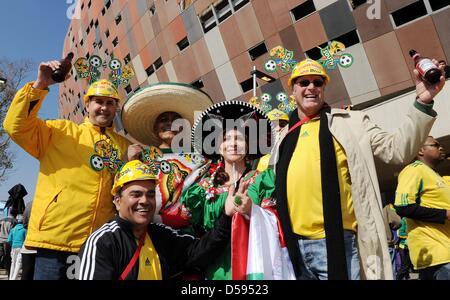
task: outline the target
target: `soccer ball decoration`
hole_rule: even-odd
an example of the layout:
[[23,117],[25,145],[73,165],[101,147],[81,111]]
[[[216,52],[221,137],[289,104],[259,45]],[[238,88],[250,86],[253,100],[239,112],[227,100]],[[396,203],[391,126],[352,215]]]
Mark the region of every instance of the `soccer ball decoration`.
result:
[[269,60],[265,63],[264,68],[264,69],[268,72],[272,73],[276,71],[277,67],[277,63],[273,60]]
[[98,155],[92,155],[90,159],[90,163],[92,168],[97,171],[99,171],[103,170],[104,166],[103,159]]
[[95,55],[94,55],[89,58],[89,63],[92,67],[96,68],[100,68],[102,65],[102,60],[99,56]]
[[347,53],[341,56],[339,60],[339,65],[344,68],[346,68],[350,67],[353,63],[353,56]]
[[288,97],[286,93],[281,92],[277,94],[276,97],[277,101],[282,102],[286,102],[288,99]]
[[112,59],[109,64],[110,69],[115,70],[117,70],[121,68],[122,66],[122,64],[120,60],[116,59]]
[[266,102],[270,102],[272,100],[272,96],[270,94],[266,93],[265,93],[261,95],[261,101]]

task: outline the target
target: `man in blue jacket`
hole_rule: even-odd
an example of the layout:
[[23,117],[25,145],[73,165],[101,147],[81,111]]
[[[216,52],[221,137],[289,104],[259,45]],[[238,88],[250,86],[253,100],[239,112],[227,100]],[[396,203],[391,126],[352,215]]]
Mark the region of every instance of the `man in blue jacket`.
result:
[[11,269],[9,279],[12,280],[17,280],[19,272],[21,268],[21,249],[25,240],[26,234],[26,230],[23,225],[23,215],[17,215],[16,219],[17,225],[13,228],[9,234],[7,242],[9,243],[12,249],[11,252]]

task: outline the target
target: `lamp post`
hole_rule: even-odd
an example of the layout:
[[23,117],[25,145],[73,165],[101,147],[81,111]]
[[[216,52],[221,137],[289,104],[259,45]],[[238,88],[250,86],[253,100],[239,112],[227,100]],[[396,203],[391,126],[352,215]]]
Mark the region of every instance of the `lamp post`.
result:
[[260,71],[256,69],[256,66],[254,66],[253,69],[250,74],[253,76],[253,96],[256,97],[256,86],[257,88],[256,82],[256,78],[258,78],[268,83],[270,83],[276,80],[276,79],[271,76]]
[[5,78],[1,78],[0,76],[0,92],[2,92],[6,87],[7,79]]

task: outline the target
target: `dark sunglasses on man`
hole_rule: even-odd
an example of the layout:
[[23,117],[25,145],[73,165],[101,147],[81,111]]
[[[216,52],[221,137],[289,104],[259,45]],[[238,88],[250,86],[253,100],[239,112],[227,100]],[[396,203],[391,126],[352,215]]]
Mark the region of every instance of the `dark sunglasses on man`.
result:
[[[302,87],[308,87],[310,85],[311,81],[306,79],[302,79],[296,82],[296,84],[298,84]],[[319,79],[316,79],[312,81],[314,87],[322,87],[324,85],[324,81]]]
[[441,146],[439,143],[435,142],[436,143],[429,144],[425,144],[422,146],[428,146],[438,148],[442,147]]

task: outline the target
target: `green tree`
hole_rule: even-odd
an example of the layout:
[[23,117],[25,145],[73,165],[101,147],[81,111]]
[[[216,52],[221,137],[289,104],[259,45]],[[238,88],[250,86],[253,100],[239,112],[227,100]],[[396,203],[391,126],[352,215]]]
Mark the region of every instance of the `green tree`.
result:
[[0,58],[0,78],[5,78],[7,81],[3,91],[0,91],[0,182],[6,181],[8,174],[8,170],[13,169],[14,159],[14,155],[10,150],[11,139],[7,133],[3,130],[3,121],[12,100],[19,87],[23,82],[26,76],[32,69],[33,63],[29,60],[25,60],[25,59],[13,61],[5,58]]

